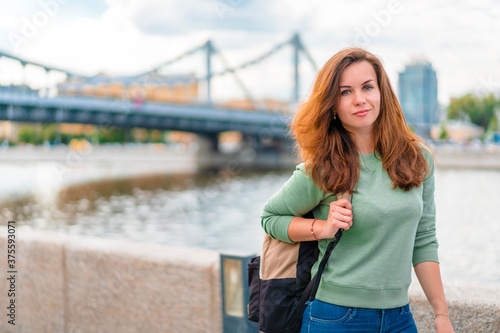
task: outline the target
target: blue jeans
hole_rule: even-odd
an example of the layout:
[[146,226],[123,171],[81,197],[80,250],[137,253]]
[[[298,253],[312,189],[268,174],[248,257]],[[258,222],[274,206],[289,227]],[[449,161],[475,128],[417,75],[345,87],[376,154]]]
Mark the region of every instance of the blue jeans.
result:
[[347,307],[339,306],[323,302],[315,299],[313,302],[309,302],[304,312],[302,324],[301,333],[344,332],[353,332],[394,333],[398,332],[411,333],[418,332],[408,304],[402,307],[391,309],[371,309]]

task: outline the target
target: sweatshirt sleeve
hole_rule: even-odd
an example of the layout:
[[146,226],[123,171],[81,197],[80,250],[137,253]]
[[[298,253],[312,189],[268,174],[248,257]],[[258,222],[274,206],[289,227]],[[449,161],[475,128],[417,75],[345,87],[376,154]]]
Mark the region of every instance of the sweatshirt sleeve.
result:
[[423,185],[423,211],[417,229],[415,243],[413,253],[413,264],[414,266],[421,262],[430,261],[439,262],[438,255],[438,244],[436,234],[436,227],[435,223],[436,219],[436,210],[434,198],[434,191],[435,187],[434,176],[434,160],[432,154],[427,149],[423,149],[424,156],[427,160],[429,168],[429,173],[425,178]]
[[261,217],[261,223],[265,232],[273,238],[286,242],[293,243],[288,236],[288,228],[291,221],[294,217],[304,215],[318,205],[325,196],[325,192],[316,186],[311,177],[307,175],[304,169],[304,163],[298,165],[292,175],[277,193],[276,193],[265,203]]

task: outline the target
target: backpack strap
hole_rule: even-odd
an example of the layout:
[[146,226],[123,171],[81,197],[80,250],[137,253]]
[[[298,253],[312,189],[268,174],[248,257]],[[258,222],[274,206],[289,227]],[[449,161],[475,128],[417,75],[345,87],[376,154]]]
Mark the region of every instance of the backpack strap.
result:
[[325,254],[322,259],[319,266],[318,270],[316,274],[309,283],[303,293],[300,300],[301,303],[305,303],[309,300],[310,301],[314,301],[315,297],[319,284],[321,277],[330,255],[340,239],[342,235],[342,229],[338,229],[340,230],[336,233],[334,241],[330,242],[327,247]]
[[[300,299],[300,303],[305,303],[308,301],[313,301],[317,292],[323,271],[333,250],[336,246],[342,236],[343,229],[339,229],[336,234],[334,240],[328,244],[324,255],[319,265],[318,270],[316,274],[309,283],[305,289]],[[347,193],[342,193],[344,194],[338,195],[338,199],[344,198],[349,200],[351,203],[352,199],[352,195]]]

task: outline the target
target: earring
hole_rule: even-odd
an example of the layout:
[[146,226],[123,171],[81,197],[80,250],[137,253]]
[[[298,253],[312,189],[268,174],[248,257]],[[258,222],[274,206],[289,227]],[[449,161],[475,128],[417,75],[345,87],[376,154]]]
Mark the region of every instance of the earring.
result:
[[334,110],[334,119],[337,119],[337,114]]

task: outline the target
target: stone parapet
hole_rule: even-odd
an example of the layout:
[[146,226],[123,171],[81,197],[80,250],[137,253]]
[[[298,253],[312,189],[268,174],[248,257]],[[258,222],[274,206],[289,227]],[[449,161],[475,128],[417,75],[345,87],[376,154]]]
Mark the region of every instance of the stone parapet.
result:
[[[17,233],[17,263],[16,326],[9,325],[4,313],[0,322],[0,332],[65,332],[69,333],[100,332],[221,332],[221,308],[219,254],[211,251],[176,248],[165,246],[90,237],[74,236],[61,233],[20,229]],[[8,281],[2,278],[0,289],[1,308],[6,308]],[[0,250],[6,254],[6,238],[4,233],[0,239]]]
[[[500,332],[500,290],[489,288],[482,288],[478,287],[474,288],[462,286],[445,285],[445,293],[447,298],[449,309],[449,313],[456,333],[492,333]],[[428,333],[435,332],[433,310],[427,301],[423,292],[418,282],[413,282],[410,288],[410,304],[418,329],[419,333]]]
[[[220,282],[220,258],[217,252],[197,249],[177,248],[160,245],[83,236],[21,228],[16,230],[16,326],[8,324],[7,314],[9,281],[5,278],[7,270],[2,262],[0,290],[0,306],[1,310],[0,332],[14,333],[23,332],[79,333],[120,332],[147,332],[222,333],[222,312]],[[500,332],[500,290],[447,286],[445,290],[449,303],[450,313],[456,332]],[[434,332],[432,308],[428,304],[419,285],[415,281],[410,288],[410,303],[420,333]],[[5,232],[0,237],[0,253],[7,254],[7,237]]]

